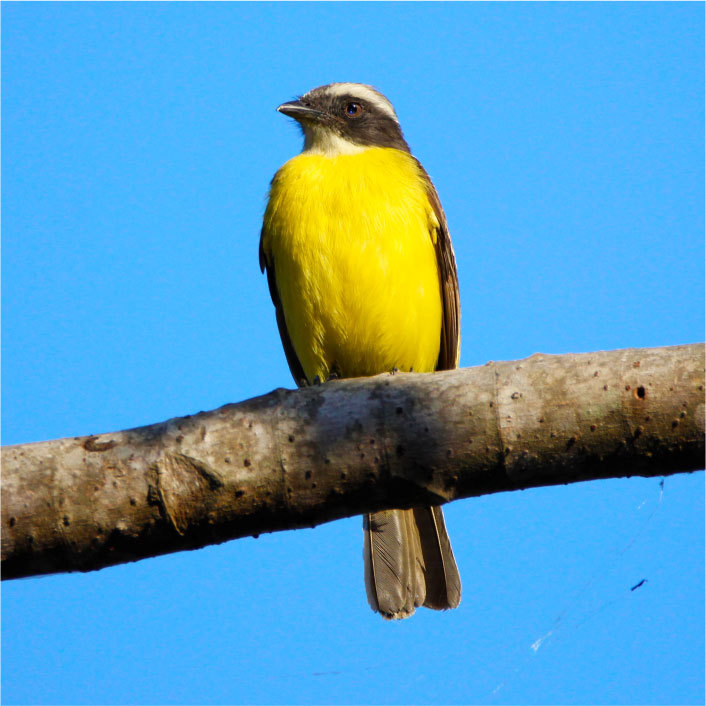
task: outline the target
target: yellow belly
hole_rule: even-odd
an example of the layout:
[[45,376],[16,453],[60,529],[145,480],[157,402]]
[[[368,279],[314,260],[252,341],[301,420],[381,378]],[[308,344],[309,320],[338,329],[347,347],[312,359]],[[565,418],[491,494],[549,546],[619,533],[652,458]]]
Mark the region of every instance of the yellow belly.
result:
[[438,222],[430,204],[416,162],[406,153],[391,148],[371,148],[359,153],[332,157],[304,153],[287,162],[274,178],[264,219],[263,250],[269,263],[274,262],[276,281],[291,342],[310,383],[317,376],[324,381],[334,368],[344,377],[367,376],[391,370],[426,372],[434,370],[439,353],[441,324],[441,293],[434,243]]

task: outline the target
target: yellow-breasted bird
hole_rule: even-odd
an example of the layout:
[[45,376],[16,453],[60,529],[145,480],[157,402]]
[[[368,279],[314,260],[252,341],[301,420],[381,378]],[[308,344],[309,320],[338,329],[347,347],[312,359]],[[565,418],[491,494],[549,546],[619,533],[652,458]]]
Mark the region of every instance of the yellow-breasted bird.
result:
[[[278,111],[297,120],[304,134],[304,151],[279,168],[272,181],[260,241],[260,266],[265,269],[288,364],[298,386],[339,377],[367,376],[395,370],[423,372],[456,368],[459,360],[459,294],[455,259],[445,217],[437,192],[421,164],[411,154],[391,102],[371,86],[353,83],[334,83],[311,90],[297,100],[279,105]],[[366,590],[371,607],[387,618],[407,618],[420,604],[435,609],[455,608],[460,602],[460,580],[440,506],[371,513],[364,518]]]

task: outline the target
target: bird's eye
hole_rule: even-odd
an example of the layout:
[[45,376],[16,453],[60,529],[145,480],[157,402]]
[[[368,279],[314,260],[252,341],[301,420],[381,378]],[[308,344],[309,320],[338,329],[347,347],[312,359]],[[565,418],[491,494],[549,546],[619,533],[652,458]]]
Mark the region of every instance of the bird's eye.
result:
[[351,102],[346,105],[345,112],[348,117],[358,117],[362,114],[363,110],[362,106],[358,103],[354,102]]

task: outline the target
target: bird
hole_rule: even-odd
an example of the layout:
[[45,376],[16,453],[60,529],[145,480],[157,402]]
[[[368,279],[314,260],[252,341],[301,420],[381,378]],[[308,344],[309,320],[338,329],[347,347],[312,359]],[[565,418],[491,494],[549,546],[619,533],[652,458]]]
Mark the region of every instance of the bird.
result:
[[[460,300],[455,256],[440,199],[425,169],[411,153],[392,103],[377,89],[367,84],[340,82],[317,87],[276,109],[296,121],[303,134],[303,150],[277,170],[271,182],[259,244],[260,269],[265,272],[285,355],[294,380],[301,387],[340,378],[361,377],[393,372],[430,372],[458,367],[460,342]],[[460,578],[440,506],[372,512],[364,516],[364,572],[367,597],[371,608],[387,619],[407,618],[420,606],[441,610],[458,607],[462,595]]]

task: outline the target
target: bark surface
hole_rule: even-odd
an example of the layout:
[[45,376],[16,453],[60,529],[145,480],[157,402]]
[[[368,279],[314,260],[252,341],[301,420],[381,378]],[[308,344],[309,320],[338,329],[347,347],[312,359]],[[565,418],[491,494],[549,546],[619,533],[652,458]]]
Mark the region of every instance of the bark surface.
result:
[[655,349],[634,349],[561,356],[538,354],[527,359],[430,374],[400,374],[337,381],[294,391],[283,390],[211,411],[125,431],[2,448],[2,575],[3,579],[66,571],[83,571],[264,532],[308,526],[347,516],[384,509],[442,504],[461,497],[610,477],[657,476],[704,469],[704,345],[696,344]]

